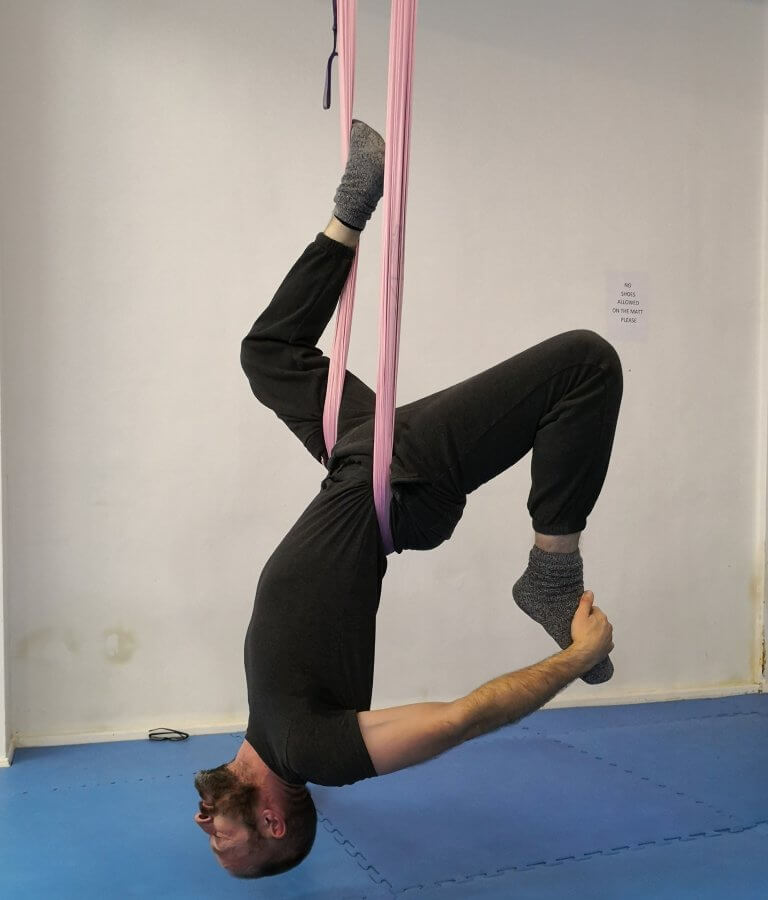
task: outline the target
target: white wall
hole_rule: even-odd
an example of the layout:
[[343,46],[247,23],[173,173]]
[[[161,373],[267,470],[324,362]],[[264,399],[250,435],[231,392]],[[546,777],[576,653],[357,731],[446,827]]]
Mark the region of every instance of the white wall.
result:
[[[12,720],[21,745],[145,732],[156,725],[208,730],[244,724],[247,711],[241,647],[261,566],[318,488],[323,471],[276,418],[257,404],[238,365],[239,343],[298,255],[327,221],[340,172],[336,80],[332,111],[321,110],[324,67],[332,43],[327,0],[138,2],[7,0],[0,11],[0,117],[10,126],[0,141],[0,233],[3,316],[2,373]],[[765,399],[759,374],[765,100],[765,4],[743,0],[596,0],[468,4],[420,0],[399,401],[406,402],[472,374],[556,333],[581,327],[607,333],[607,273],[638,273],[646,280],[647,339],[614,341],[624,364],[625,394],[611,468],[582,544],[587,584],[614,624],[616,677],[601,689],[576,683],[557,701],[566,704],[755,690],[764,536],[755,526],[766,503],[755,482],[763,451],[755,414]],[[449,698],[558,649],[511,601],[511,586],[524,568],[532,538],[527,510],[530,458],[473,494],[453,541],[432,552],[391,559],[380,614],[374,705]],[[389,4],[360,2],[356,115],[384,129]],[[380,218],[377,212],[364,243],[350,368],[374,383]]]
[[[8,597],[5,587],[5,579],[3,533],[4,516],[3,511],[3,498],[4,468],[2,464],[2,403],[0,400],[0,767],[8,766],[13,756],[12,727],[10,716],[11,706],[11,672],[9,664],[9,651],[11,640],[11,631],[8,621]],[[0,310],[2,310],[2,261],[0,256]],[[1,348],[0,350],[0,374],[2,371]],[[2,332],[2,316],[0,316],[0,336]],[[0,395],[2,392],[2,386],[0,377]],[[3,341],[0,337],[0,349]]]
[[[759,494],[765,496],[765,502],[762,506],[762,515],[758,521],[757,533],[764,535],[761,585],[763,601],[762,610],[762,622],[758,619],[756,656],[758,660],[757,676],[764,692],[768,686],[768,668],[766,656],[768,652],[768,593],[765,586],[768,581],[768,489],[768,415],[768,301],[768,205],[768,101],[763,105],[763,132],[764,140],[763,163],[763,248],[762,259],[763,263],[761,283],[762,300],[761,311],[761,391],[758,415],[762,445],[758,458],[759,469],[758,476]],[[764,52],[763,57],[763,82],[768,90],[768,12],[763,19]]]

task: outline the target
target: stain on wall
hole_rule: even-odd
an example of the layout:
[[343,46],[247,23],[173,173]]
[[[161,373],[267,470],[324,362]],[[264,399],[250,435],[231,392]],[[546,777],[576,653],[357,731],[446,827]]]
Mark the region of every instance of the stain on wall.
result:
[[54,664],[68,664],[80,651],[80,644],[69,631],[51,627],[43,627],[30,632],[18,641],[15,647],[14,655],[16,659],[48,662]]
[[[54,627],[44,627],[31,631],[16,643],[13,654],[15,659],[62,665],[70,664],[81,652],[83,643],[67,630]],[[119,627],[103,630],[103,641],[102,650],[104,658],[110,663],[121,664],[129,662],[138,648],[138,640],[133,632]]]
[[127,630],[119,628],[108,629],[104,633],[104,654],[106,659],[110,662],[117,664],[122,664],[130,661],[137,647],[138,643],[134,634]]

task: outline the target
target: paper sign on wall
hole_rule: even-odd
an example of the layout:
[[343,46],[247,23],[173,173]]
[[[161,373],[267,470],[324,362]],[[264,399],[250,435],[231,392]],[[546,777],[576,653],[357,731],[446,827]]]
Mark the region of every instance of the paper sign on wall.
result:
[[608,339],[629,340],[647,340],[647,276],[641,273],[623,273],[609,272],[606,277],[608,301],[607,308]]

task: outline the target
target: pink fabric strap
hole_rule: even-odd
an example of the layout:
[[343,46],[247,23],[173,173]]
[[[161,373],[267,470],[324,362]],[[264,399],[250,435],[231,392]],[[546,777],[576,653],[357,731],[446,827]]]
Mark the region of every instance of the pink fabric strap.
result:
[[[393,442],[405,248],[405,231],[411,125],[412,85],[415,28],[418,0],[392,0],[391,12],[382,235],[382,258],[379,326],[379,352],[374,431],[373,484],[374,500],[382,539],[387,555],[394,549],[389,520],[391,497],[390,476]],[[357,253],[339,304],[336,334],[332,349],[323,419],[324,438],[329,455],[337,440],[337,424],[347,360],[357,272]],[[356,0],[336,0],[338,12],[340,103],[342,166],[347,163],[354,94]]]
[[[357,278],[358,256],[356,252],[347,281],[342,292],[337,314],[335,338],[329,355],[330,360],[323,416],[323,429],[326,448],[329,458],[337,439],[338,418],[346,369]],[[356,14],[356,0],[335,0],[334,13],[338,4],[338,25],[334,30],[336,34],[335,44],[339,44],[339,77],[341,144],[341,166],[345,169],[349,154],[351,125],[354,96]],[[326,86],[327,102],[330,103],[330,80]]]

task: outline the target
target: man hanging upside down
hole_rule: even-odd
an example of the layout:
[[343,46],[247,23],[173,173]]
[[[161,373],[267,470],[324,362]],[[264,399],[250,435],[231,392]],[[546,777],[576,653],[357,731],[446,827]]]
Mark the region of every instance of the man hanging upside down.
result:
[[451,537],[470,493],[532,452],[532,485],[527,504],[535,535],[527,569],[511,591],[517,605],[551,635],[563,651],[527,668],[501,676],[452,702],[428,702],[371,711],[376,616],[386,564],[371,491],[375,393],[347,372],[339,420],[339,440],[328,459],[324,445],[322,417],[329,361],[316,345],[331,318],[348,275],[360,235],[383,193],[384,140],[364,123],[353,120],[349,158],[330,223],[304,251],[242,343],[241,362],[255,396],[285,422],[327,472],[318,493],[266,563],[259,580],[244,649],[249,708],[246,736],[234,760],[194,778],[201,800],[195,821],[210,837],[210,845],[221,866],[240,878],[274,875],[298,865],[308,854],[315,838],[317,813],[306,784],[345,785],[421,763],[469,740],[515,722],[538,709],[578,677],[593,685],[611,678],[612,626],[584,587],[578,540],[600,493],[607,472],[623,390],[622,366],[614,347],[593,331],[575,330],[554,336],[467,380],[397,409],[391,477],[391,525],[396,551],[432,549]]

